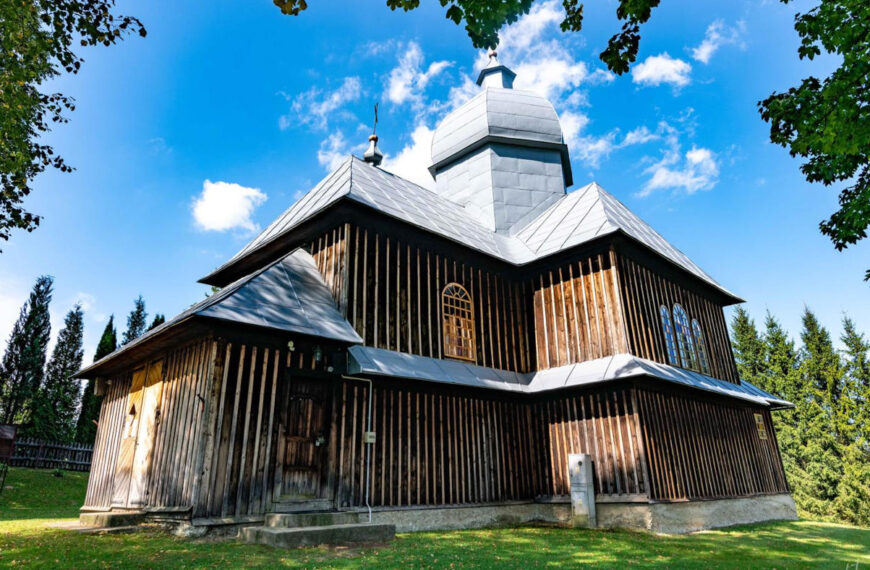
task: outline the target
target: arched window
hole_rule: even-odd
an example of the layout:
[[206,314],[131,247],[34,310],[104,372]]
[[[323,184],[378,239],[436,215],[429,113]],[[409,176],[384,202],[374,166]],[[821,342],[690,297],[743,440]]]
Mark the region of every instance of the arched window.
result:
[[457,283],[448,283],[442,291],[442,330],[444,346],[444,356],[449,357],[476,362],[476,347],[473,314],[473,302],[467,290]]
[[669,309],[663,304],[660,308],[660,315],[663,332],[666,344],[668,361],[671,365],[679,366],[680,364],[677,353],[670,313]]
[[681,360],[684,368],[697,370],[697,360],[692,332],[686,312],[680,304],[675,304],[673,308],[673,316],[676,336]]
[[697,319],[692,319],[692,328],[696,345],[697,346],[698,360],[701,372],[710,375],[709,357],[708,356],[706,340],[700,325]]

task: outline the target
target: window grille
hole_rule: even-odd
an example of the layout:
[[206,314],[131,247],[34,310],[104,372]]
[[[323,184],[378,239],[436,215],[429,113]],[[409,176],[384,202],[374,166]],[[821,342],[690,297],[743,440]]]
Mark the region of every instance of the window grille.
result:
[[671,320],[670,311],[666,306],[662,305],[660,308],[660,316],[666,345],[668,361],[671,365],[679,366],[680,364],[677,353],[676,345],[674,337],[674,332]]
[[701,372],[708,375],[710,374],[709,358],[708,356],[706,340],[700,325],[697,319],[692,319],[692,325],[698,356],[698,360]]
[[476,360],[476,345],[473,314],[473,302],[467,290],[457,283],[449,283],[442,291],[442,316],[444,352],[444,356],[475,362]]
[[697,356],[694,341],[687,314],[680,304],[675,304],[673,308],[673,318],[680,357],[684,368],[693,370],[697,370]]

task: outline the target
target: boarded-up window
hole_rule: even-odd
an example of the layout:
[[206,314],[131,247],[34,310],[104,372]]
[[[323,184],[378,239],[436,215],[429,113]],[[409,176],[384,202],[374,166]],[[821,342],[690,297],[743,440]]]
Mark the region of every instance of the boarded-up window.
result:
[[767,435],[766,428],[764,420],[763,415],[755,412],[754,416],[757,427],[759,439],[763,440],[767,440]]
[[476,361],[476,350],[472,300],[466,289],[457,283],[449,283],[442,291],[442,329],[444,344],[444,354],[448,357],[472,361]]

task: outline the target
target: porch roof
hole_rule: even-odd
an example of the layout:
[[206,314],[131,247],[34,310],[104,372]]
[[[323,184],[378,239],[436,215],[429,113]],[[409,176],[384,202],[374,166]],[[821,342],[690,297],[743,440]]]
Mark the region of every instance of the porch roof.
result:
[[735,384],[692,371],[661,364],[629,354],[622,354],[530,373],[519,373],[489,368],[453,360],[442,360],[357,345],[349,348],[350,357],[348,367],[350,374],[406,378],[443,383],[524,393],[540,393],[563,388],[582,386],[640,377],[650,377],[720,395],[739,399],[775,409],[795,407],[791,403],[776,397],[745,381]]
[[310,254],[300,248],[284,257],[233,283],[103,358],[78,372],[75,377],[86,378],[95,376],[107,365],[194,317],[204,317],[246,325],[251,325],[349,343],[358,343],[363,341],[337,309],[331,294]]

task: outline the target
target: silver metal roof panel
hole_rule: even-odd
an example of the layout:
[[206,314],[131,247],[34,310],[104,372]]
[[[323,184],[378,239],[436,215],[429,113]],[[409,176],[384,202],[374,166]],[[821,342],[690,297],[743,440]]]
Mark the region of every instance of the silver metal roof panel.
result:
[[605,382],[646,376],[769,407],[794,407],[790,403],[745,382],[738,385],[706,376],[696,372],[657,363],[628,354],[622,354],[525,374],[493,369],[451,360],[442,360],[357,345],[349,348],[349,373],[412,379],[526,393],[540,393],[568,387],[586,386]]

